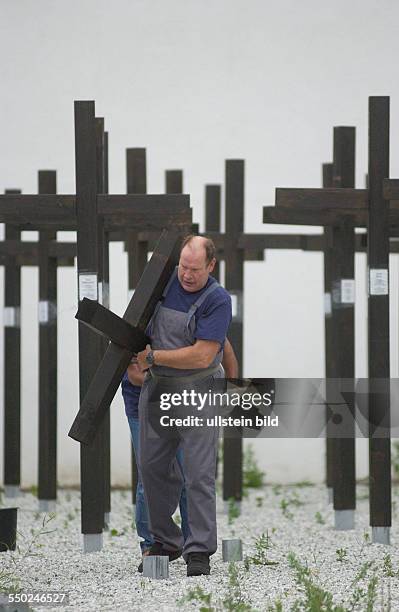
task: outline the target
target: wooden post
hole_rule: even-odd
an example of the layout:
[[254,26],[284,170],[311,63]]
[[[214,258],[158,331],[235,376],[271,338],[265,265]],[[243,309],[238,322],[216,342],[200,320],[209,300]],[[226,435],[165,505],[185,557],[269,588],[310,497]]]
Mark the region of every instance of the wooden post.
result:
[[[98,243],[99,250],[98,263],[98,301],[107,308],[109,308],[109,232],[104,231],[104,225],[101,217],[98,221],[98,230],[99,234]],[[104,419],[101,432],[102,440],[103,454],[102,458],[104,473],[104,522],[103,526],[106,530],[110,524],[111,501],[111,461],[110,430],[111,426],[110,421],[110,413],[109,410]],[[96,158],[97,180],[97,193],[107,194],[108,178],[105,171],[108,170],[108,143],[104,129],[104,119],[100,117],[95,119],[96,129]],[[108,344],[106,339],[102,339],[101,355],[104,354]]]
[[[50,242],[56,240],[56,231],[42,230],[39,234],[39,427],[38,488],[39,510],[43,512],[54,510],[57,496],[57,259],[50,256],[49,251]],[[38,194],[56,194],[56,171],[43,171],[38,173]]]
[[[332,228],[325,226],[324,231],[325,244],[324,249],[324,310],[325,316],[324,320],[325,324],[325,361],[326,395],[327,402],[326,413],[327,431],[326,440],[326,483],[329,503],[333,503],[333,442],[331,432],[331,422],[329,416],[329,410],[328,406],[330,393],[329,390],[330,379],[334,378],[333,330],[332,325]],[[323,187],[328,188],[333,186],[333,163],[327,163],[322,165],[323,181]]]
[[[6,497],[14,497],[19,495],[21,478],[21,422],[20,418],[21,408],[21,374],[20,351],[21,340],[20,327],[21,283],[21,270],[14,256],[6,256],[6,261],[4,273],[5,285],[4,312],[4,488]],[[20,240],[21,232],[18,226],[13,226],[6,223],[5,228],[5,240]],[[6,190],[5,194],[20,194],[21,190]]]
[[[354,315],[355,293],[354,265],[355,249],[355,231],[352,223],[343,218],[342,222],[332,230],[333,250],[333,289],[332,293],[333,337],[333,348],[335,352],[336,379],[346,379],[346,391],[345,398],[351,417],[345,425],[345,437],[334,438],[333,463],[333,479],[335,522],[335,529],[353,529],[356,503],[355,456],[355,429],[354,425],[355,407],[354,397],[355,355]],[[334,187],[355,188],[355,127],[335,127],[334,132],[334,156],[333,179]],[[348,393],[348,384],[352,389]]]
[[[220,233],[221,229],[221,185],[206,185],[205,190],[205,233],[212,232]],[[212,275],[220,282],[220,271],[219,262],[217,262]]]
[[165,194],[183,194],[183,170],[167,170],[165,174]]
[[[75,106],[76,191],[78,282],[79,301],[87,297],[98,301],[99,263],[100,250],[99,245],[99,216],[97,210],[97,167],[96,128],[94,108],[94,102],[76,101]],[[104,440],[100,430],[91,446],[81,444],[81,502],[83,545],[84,552],[98,551],[102,549],[102,534],[104,518]],[[79,364],[80,398],[82,402],[98,366],[102,351],[102,339],[79,323]]]
[[[370,520],[373,542],[386,544],[390,543],[391,509],[390,399],[389,300],[389,203],[383,199],[383,179],[389,176],[389,97],[369,97],[369,199],[368,254],[369,289],[368,310],[369,352],[368,350],[370,387],[369,404],[369,436],[370,486]],[[375,392],[373,380],[378,381],[380,393]]]
[[[144,148],[130,148],[126,150],[126,163],[127,193],[146,194],[147,190],[146,151]],[[143,241],[138,241],[138,233],[133,231],[128,231],[127,236],[128,272],[128,279],[129,299],[130,299],[147,262],[148,247],[148,243]],[[131,442],[131,472],[132,504],[136,505],[136,496],[138,477],[138,472],[133,445]]]
[[[244,160],[227,160],[225,170],[226,234],[229,238],[225,248],[225,287],[232,297],[233,305],[233,317],[229,332],[229,338],[236,354],[240,370],[238,376],[242,376],[243,348],[243,288],[244,254],[242,249],[237,248],[239,235],[243,232],[244,218]],[[224,436],[223,468],[223,499],[227,508],[228,500],[232,499],[239,503],[242,499],[242,430],[239,430],[235,438]]]

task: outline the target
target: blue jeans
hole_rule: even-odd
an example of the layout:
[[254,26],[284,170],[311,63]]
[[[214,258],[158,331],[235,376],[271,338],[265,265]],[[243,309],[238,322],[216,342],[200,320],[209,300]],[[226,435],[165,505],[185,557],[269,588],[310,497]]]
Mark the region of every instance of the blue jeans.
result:
[[[140,544],[142,552],[150,548],[154,541],[149,528],[147,506],[144,495],[144,491],[139,472],[136,493],[136,502],[135,519],[137,532],[138,536],[142,538]],[[185,487],[183,487],[179,504],[181,519],[181,527],[184,540],[186,540],[190,532],[188,524],[187,503]],[[139,418],[129,416],[128,419],[136,461],[139,455]],[[183,473],[183,450],[179,448],[176,455],[176,458]]]

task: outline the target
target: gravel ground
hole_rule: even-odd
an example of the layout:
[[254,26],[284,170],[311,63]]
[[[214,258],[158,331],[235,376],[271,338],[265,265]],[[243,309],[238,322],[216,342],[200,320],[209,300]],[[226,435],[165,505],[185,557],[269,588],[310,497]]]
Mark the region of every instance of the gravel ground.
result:
[[[212,558],[212,573],[210,577],[186,578],[186,565],[181,558],[170,565],[170,580],[143,579],[136,571],[140,558],[136,534],[132,529],[132,511],[129,492],[117,490],[112,493],[112,509],[110,530],[104,534],[104,548],[102,552],[83,555],[81,551],[80,516],[80,500],[78,491],[60,491],[56,516],[37,514],[37,498],[27,493],[16,501],[19,508],[19,550],[0,554],[0,572],[8,572],[20,581],[21,590],[65,591],[69,593],[70,605],[53,609],[89,611],[128,610],[165,611],[206,609],[247,611],[252,610],[293,610],[295,601],[306,598],[304,581],[308,581],[308,599],[322,597],[316,586],[333,594],[334,602],[350,609],[357,597],[358,604],[351,609],[364,610],[399,610],[399,570],[398,529],[396,524],[391,531],[391,547],[371,544],[368,523],[368,503],[366,486],[358,486],[358,507],[355,531],[337,532],[332,528],[333,512],[326,499],[326,489],[321,486],[284,486],[274,485],[251,491],[243,503],[241,517],[228,519],[219,500],[218,511],[219,550]],[[230,567],[221,560],[221,539],[238,536],[243,540],[244,554],[253,560]],[[309,573],[299,585],[296,572],[289,563],[290,551],[303,565],[308,565]],[[399,494],[398,488],[394,493],[394,522]],[[375,607],[366,607],[375,590]],[[331,610],[316,602],[312,610]],[[355,578],[362,569],[365,576],[356,582]],[[263,565],[264,560],[278,563],[274,565]],[[53,608],[35,608],[48,611]]]

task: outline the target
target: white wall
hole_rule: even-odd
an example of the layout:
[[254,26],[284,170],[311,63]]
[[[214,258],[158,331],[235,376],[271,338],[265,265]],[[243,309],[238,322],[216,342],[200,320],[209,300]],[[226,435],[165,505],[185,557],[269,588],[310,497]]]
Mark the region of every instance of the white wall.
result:
[[[246,2],[235,0],[123,0],[109,1],[0,0],[0,111],[1,138],[0,189],[19,186],[26,193],[37,191],[37,169],[57,168],[59,192],[74,193],[73,100],[95,98],[97,114],[104,116],[110,135],[110,190],[122,193],[125,188],[125,147],[147,146],[149,191],[163,192],[163,173],[166,168],[184,168],[186,192],[191,193],[195,220],[202,223],[204,183],[223,181],[224,158],[241,157],[246,159],[246,231],[289,231],[286,227],[262,225],[262,205],[273,203],[275,186],[320,186],[320,162],[331,161],[333,125],[357,126],[357,184],[362,187],[367,165],[367,96],[391,94],[392,176],[398,175],[398,81],[392,77],[399,46],[397,32],[399,5],[393,0],[337,0],[332,4],[311,0],[253,0]],[[259,376],[320,377],[324,375],[323,344],[322,256],[308,253],[268,252],[266,263],[245,264],[245,374]],[[65,435],[78,408],[77,372],[76,277],[72,270],[59,270],[59,481],[65,484],[78,481],[79,447]],[[23,484],[35,483],[37,466],[37,272],[23,269],[22,369],[23,379]],[[261,441],[255,443],[259,457],[271,480],[323,479],[323,442],[315,440]],[[112,405],[112,466],[114,483],[127,482],[129,475],[129,440],[120,397]],[[356,321],[357,376],[365,376],[365,257],[358,255],[356,271],[359,281]],[[111,245],[111,307],[121,314],[126,302],[127,282],[126,261],[120,245]],[[393,256],[392,299],[393,375],[397,375],[397,259]],[[366,475],[366,445],[359,444],[359,476]]]

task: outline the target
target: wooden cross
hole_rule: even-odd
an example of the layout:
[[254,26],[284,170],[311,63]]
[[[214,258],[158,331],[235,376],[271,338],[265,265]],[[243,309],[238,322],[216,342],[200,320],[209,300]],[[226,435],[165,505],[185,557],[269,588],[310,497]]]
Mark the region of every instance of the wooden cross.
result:
[[[109,195],[99,192],[101,177],[105,177],[105,161],[103,156],[104,140],[103,121],[95,118],[94,102],[75,102],[76,195],[57,195],[47,194],[31,195],[7,194],[0,196],[0,221],[16,225],[22,230],[77,230],[77,245],[79,284],[79,297],[93,297],[97,300],[102,291],[104,280],[104,242],[102,237],[104,232],[124,235],[126,228],[137,230],[144,229],[159,230],[170,224],[178,228],[191,227],[191,210],[189,206],[189,195]],[[104,519],[104,475],[106,467],[101,459],[103,455],[103,442],[100,435],[93,448],[81,446],[82,520],[82,530],[85,536],[96,535],[95,542],[87,545],[84,550],[98,550]],[[81,398],[85,394],[103,352],[104,342],[95,338],[80,326],[79,361]],[[102,187],[105,192],[105,179]]]
[[[46,511],[56,497],[56,417],[57,393],[57,362],[56,339],[57,335],[56,312],[56,279],[57,267],[74,266],[75,244],[57,242],[45,232],[40,234],[39,242],[20,241],[21,232],[18,227],[6,224],[5,233],[6,240],[0,242],[0,263],[5,266],[5,322],[4,365],[5,370],[4,433],[4,483],[6,496],[13,496],[19,493],[21,456],[20,447],[20,325],[20,266],[39,266],[39,430],[38,495],[40,508]],[[56,171],[38,171],[39,193],[56,193]],[[20,193],[20,190],[9,190],[5,193]]]
[[[383,181],[389,173],[389,97],[370,97],[369,102],[369,189],[338,188],[320,189],[276,189],[276,207],[264,207],[264,222],[332,226],[340,227],[347,245],[351,242],[355,226],[368,228],[369,303],[369,376],[373,379],[381,379],[389,386],[389,299],[388,290],[389,254],[389,235],[391,227],[397,228],[399,220],[398,203],[392,199],[390,207],[383,199]],[[391,518],[390,438],[387,434],[379,438],[373,437],[376,423],[389,425],[390,413],[388,386],[383,400],[372,393],[369,399],[370,444],[370,522],[375,542],[388,543]],[[352,483],[342,495],[346,503],[353,503],[353,476],[351,467],[349,475]],[[343,370],[348,364],[338,364],[342,376]],[[341,440],[340,445],[348,450],[345,441]],[[343,336],[338,342],[342,349]],[[342,283],[340,301],[342,303]],[[343,270],[344,260],[341,265]]]

